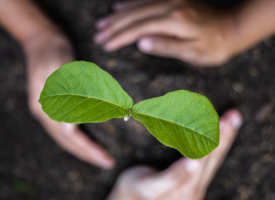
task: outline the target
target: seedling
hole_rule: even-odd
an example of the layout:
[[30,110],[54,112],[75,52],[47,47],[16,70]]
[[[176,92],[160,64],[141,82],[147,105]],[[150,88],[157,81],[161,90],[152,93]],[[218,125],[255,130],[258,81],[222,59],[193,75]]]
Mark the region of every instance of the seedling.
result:
[[123,118],[126,122],[131,116],[145,125],[150,132],[162,143],[179,151],[186,157],[194,159],[198,159],[208,154],[219,145],[219,123],[218,116],[213,106],[207,98],[199,94],[183,90],[171,92],[163,96],[146,100],[133,105],[133,101],[129,95],[125,92],[114,78],[95,64],[83,61],[77,61],[66,64],[49,76],[42,91],[39,102],[41,103],[43,111],[53,120],[60,122],[71,123],[96,123],[105,121],[114,118]]

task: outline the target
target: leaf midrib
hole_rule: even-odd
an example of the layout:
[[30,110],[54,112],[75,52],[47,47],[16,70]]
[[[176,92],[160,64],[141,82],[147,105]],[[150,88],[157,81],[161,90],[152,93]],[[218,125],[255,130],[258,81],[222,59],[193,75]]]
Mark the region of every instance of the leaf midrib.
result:
[[148,116],[159,119],[160,120],[166,121],[180,126],[193,131],[206,138],[210,140],[214,143],[217,144],[217,143],[213,141],[213,140],[198,132],[188,127],[186,127],[182,125],[172,121],[165,119],[157,117],[152,115],[139,112],[135,111],[130,112],[133,113],[135,113],[143,115]]
[[48,95],[42,99],[40,100],[42,100],[49,97],[64,96],[75,96],[87,98],[99,100],[104,101],[111,104],[115,105],[129,111],[130,109],[124,107],[118,104],[108,101],[107,100],[93,97],[87,96],[77,94],[73,94],[69,93],[71,94],[64,94],[52,95]]

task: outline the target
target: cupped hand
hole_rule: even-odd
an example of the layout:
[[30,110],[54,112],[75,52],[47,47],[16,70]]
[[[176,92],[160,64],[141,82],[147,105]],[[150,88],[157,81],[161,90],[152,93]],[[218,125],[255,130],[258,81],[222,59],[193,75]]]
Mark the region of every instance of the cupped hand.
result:
[[227,12],[215,9],[191,0],[143,0],[131,2],[122,2],[114,5],[115,14],[99,20],[96,25],[99,31],[95,37],[95,42],[103,46],[104,50],[109,51],[114,51],[119,49],[124,46],[137,42],[139,48],[142,52],[158,56],[175,58],[196,65],[217,65],[225,62],[234,54],[238,53],[234,48],[235,26],[236,16],[233,11]]
[[44,113],[41,106],[38,101],[46,80],[52,73],[63,65],[74,60],[72,48],[66,37],[61,34],[56,32],[52,33],[45,32],[36,36],[23,45],[27,56],[28,89],[29,105],[30,109],[35,117],[39,120],[44,127],[57,143],[70,153],[83,160],[92,164],[105,168],[112,168],[114,164],[113,158],[101,147],[92,141],[80,130],[76,124],[59,123],[52,120]]
[[204,158],[197,160],[192,160],[187,158],[183,158],[176,162],[165,171],[159,172],[147,166],[140,166],[129,169],[121,174],[117,181],[113,190],[107,200],[180,200],[184,199],[189,200],[199,200],[203,199],[207,188],[221,163],[222,163],[235,137],[238,130],[242,123],[242,115],[236,110],[230,110],[223,115],[220,119],[220,142],[217,148]]

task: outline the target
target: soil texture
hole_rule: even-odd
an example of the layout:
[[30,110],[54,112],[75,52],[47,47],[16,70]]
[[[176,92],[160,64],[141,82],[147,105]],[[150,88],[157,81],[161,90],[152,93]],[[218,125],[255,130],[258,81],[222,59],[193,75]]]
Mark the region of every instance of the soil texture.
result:
[[[199,93],[209,98],[220,115],[232,106],[240,109],[244,117],[244,123],[229,153],[208,189],[205,199],[210,200],[275,200],[275,69],[275,38],[268,39],[250,50],[236,57],[224,65],[216,68],[195,68],[180,61],[150,56],[140,53],[134,44],[114,53],[106,53],[98,46],[94,44],[93,37],[96,31],[94,27],[94,21],[112,12],[111,6],[113,1],[109,0],[102,1],[98,0],[37,0],[38,5],[50,16],[53,21],[61,27],[71,40],[74,46],[77,60],[84,60],[94,62],[113,76],[136,103],[142,100],[163,95],[168,92],[183,89]],[[161,170],[165,168],[182,156],[175,150],[167,147],[158,142],[146,129],[143,125],[132,119],[125,123],[123,119],[116,119],[97,124],[85,124],[81,126],[93,140],[104,146],[115,157],[117,164],[113,170],[103,170],[85,163],[72,156],[63,150],[51,139],[37,120],[32,117],[27,105],[26,80],[26,63],[23,51],[18,43],[4,30],[0,28],[0,200],[104,200],[110,191],[117,177],[123,170],[135,165],[148,165]]]

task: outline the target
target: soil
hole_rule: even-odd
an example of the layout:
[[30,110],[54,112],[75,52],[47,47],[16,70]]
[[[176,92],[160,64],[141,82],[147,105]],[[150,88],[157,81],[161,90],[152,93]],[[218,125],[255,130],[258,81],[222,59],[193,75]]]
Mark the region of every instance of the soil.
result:
[[[91,0],[36,0],[40,6],[65,32],[73,43],[78,60],[84,60],[96,63],[113,76],[133,99],[135,103],[142,100],[162,95],[168,92],[181,89],[193,91],[207,96],[220,115],[229,108],[235,107],[240,109],[244,117],[244,123],[226,159],[214,178],[206,194],[205,200],[257,200],[261,199],[275,200],[275,110],[275,37],[266,40],[250,50],[241,54],[224,65],[217,68],[195,68],[176,60],[145,55],[139,52],[134,44],[114,53],[106,53],[93,43],[93,36],[95,32],[94,24],[95,20],[112,12],[111,7],[112,0],[99,1]],[[86,124],[81,126],[92,138],[108,149],[111,154],[115,157],[117,164],[113,170],[103,170],[85,163],[72,156],[63,150],[51,139],[37,120],[32,117],[27,105],[26,82],[26,64],[24,54],[19,44],[4,30],[0,28],[0,200],[11,200],[104,200],[110,191],[117,177],[123,170],[136,165],[148,165],[161,170],[166,168],[181,156],[177,151],[161,144],[138,122],[131,119],[126,123],[121,119],[116,119],[97,124]]]

